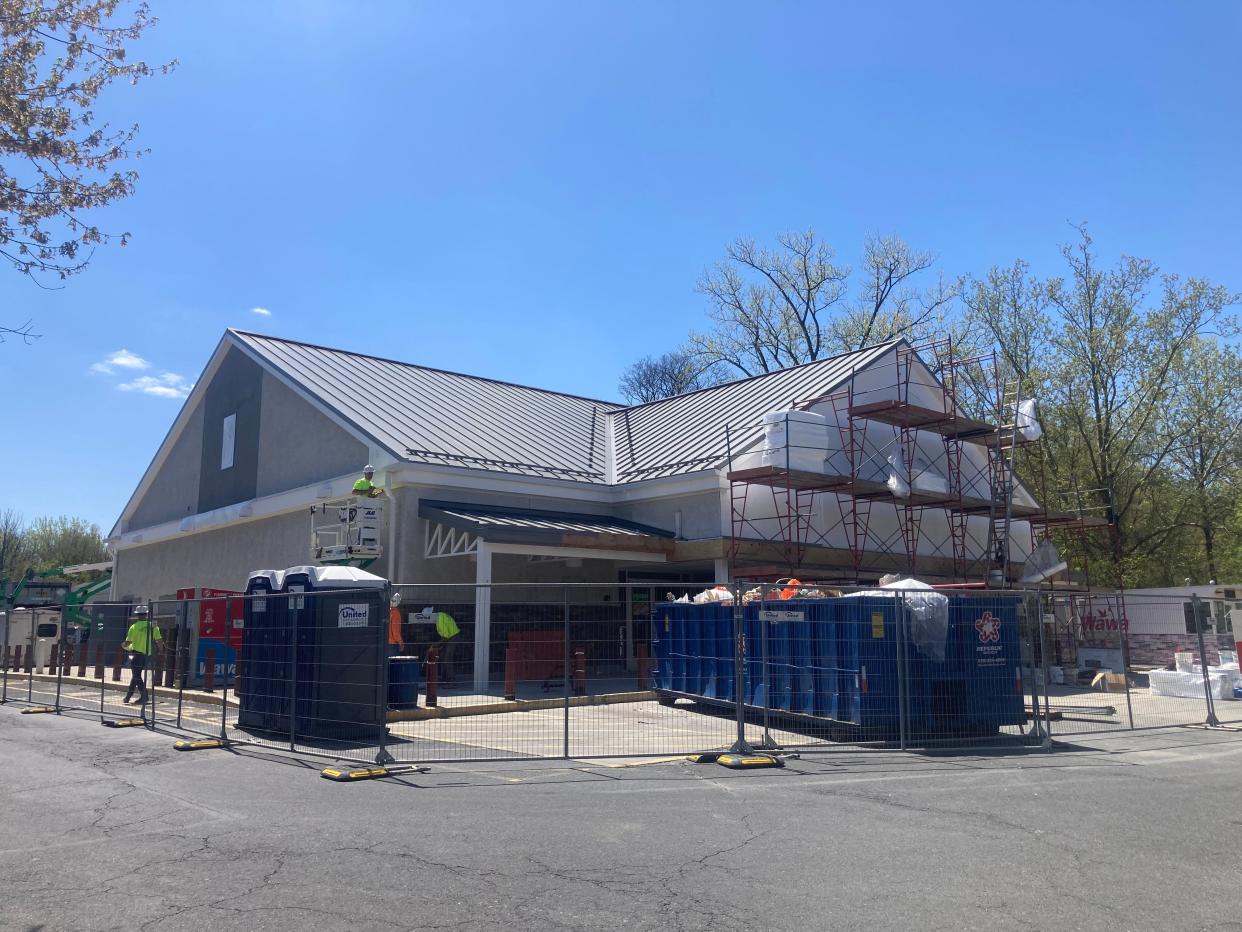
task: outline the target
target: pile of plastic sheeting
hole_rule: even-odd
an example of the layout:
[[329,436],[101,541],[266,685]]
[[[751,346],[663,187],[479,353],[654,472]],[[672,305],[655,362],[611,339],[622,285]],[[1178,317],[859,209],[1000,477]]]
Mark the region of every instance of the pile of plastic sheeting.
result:
[[[771,586],[755,586],[742,594],[742,605],[757,601],[785,601],[795,599],[819,599],[837,597],[842,594],[839,590],[813,586],[803,586],[797,578],[777,582]],[[684,595],[676,599],[672,593],[667,593],[667,601],[679,603],[706,604],[715,602],[730,603],[734,602],[734,590],[726,586],[716,586],[698,593],[692,597]]]
[[850,593],[845,597],[880,597],[903,598],[905,606],[911,617],[909,628],[911,640],[924,655],[936,662],[944,662],[948,630],[948,597],[932,588],[929,584],[915,579],[903,579],[884,584],[878,589]]

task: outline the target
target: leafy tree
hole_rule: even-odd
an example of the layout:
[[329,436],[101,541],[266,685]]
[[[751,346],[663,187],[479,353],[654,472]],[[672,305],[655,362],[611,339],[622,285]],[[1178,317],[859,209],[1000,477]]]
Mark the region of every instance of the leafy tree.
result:
[[619,390],[625,400],[631,404],[641,404],[719,384],[723,380],[717,366],[705,369],[685,352],[673,351],[657,357],[644,357],[626,369],[620,381]]
[[21,576],[25,569],[24,554],[24,530],[22,516],[13,509],[0,510],[0,580],[7,579],[12,583]]
[[1173,443],[1169,450],[1169,464],[1172,475],[1184,485],[1185,493],[1180,512],[1200,536],[1206,577],[1219,579],[1218,540],[1226,528],[1242,465],[1242,355],[1236,346],[1198,338],[1191,345],[1186,357],[1180,391],[1171,400],[1168,420]]
[[106,547],[98,526],[79,518],[61,516],[39,518],[26,529],[23,538],[25,555],[28,562],[38,570],[67,565],[102,562],[108,559]]
[[[107,233],[94,223],[93,212],[132,194],[139,175],[121,165],[143,153],[133,147],[138,125],[117,128],[99,120],[94,109],[102,91],[117,80],[132,84],[159,71],[168,72],[174,62],[156,68],[128,58],[127,47],[155,22],[145,1],[132,6],[119,0],[0,0],[0,255],[16,269],[40,282],[47,277],[62,279],[84,270],[96,245],[114,240],[125,246],[129,233]],[[33,336],[27,324],[3,331],[29,339]]]
[[854,298],[850,297],[851,268],[836,262],[834,250],[810,229],[777,237],[777,248],[759,248],[752,240],[740,239],[728,248],[725,258],[700,278],[697,290],[709,298],[710,331],[691,333],[684,351],[705,366],[722,365],[746,376],[770,372],[903,336],[917,340],[946,325],[947,313],[960,287],[941,278],[923,291],[913,285],[934,263],[933,254],[914,250],[898,238],[873,236],[866,239]]
[[1039,398],[1045,437],[1039,446],[1019,453],[1019,474],[1046,479],[1042,493],[1051,507],[1086,508],[1099,515],[1111,511],[1117,524],[1106,545],[1088,546],[1087,556],[1121,568],[1127,582],[1150,581],[1169,567],[1168,555],[1184,546],[1186,528],[1202,525],[1204,508],[1213,516],[1204,536],[1213,536],[1225,520],[1207,501],[1236,470],[1234,455],[1242,394],[1227,386],[1227,377],[1211,378],[1230,365],[1210,353],[1212,334],[1236,336],[1237,326],[1227,310],[1238,296],[1205,280],[1160,274],[1151,261],[1125,256],[1112,268],[1101,267],[1087,228],[1079,226],[1077,242],[1062,247],[1067,275],[1039,282],[1022,262],[971,281],[963,293],[968,326],[984,331],[995,344],[1002,378],[1022,378],[1024,393]]

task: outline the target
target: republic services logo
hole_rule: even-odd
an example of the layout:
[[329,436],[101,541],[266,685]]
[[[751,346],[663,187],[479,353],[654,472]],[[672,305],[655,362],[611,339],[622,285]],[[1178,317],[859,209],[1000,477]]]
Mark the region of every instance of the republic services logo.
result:
[[989,611],[985,611],[981,618],[977,619],[974,624],[979,636],[980,642],[984,643],[992,641],[999,641],[1000,637],[1000,620],[992,615]]

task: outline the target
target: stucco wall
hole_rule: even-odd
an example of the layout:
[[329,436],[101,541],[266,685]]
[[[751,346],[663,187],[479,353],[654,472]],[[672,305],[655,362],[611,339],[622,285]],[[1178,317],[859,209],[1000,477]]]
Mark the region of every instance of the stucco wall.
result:
[[717,538],[721,536],[721,493],[711,491],[645,502],[629,503],[619,506],[616,511],[618,517],[659,528],[672,532],[677,531],[677,514],[681,515],[681,539],[694,540]]
[[[237,348],[228,351],[210,382],[203,398],[203,424],[197,512],[203,512],[255,498],[258,454],[263,426],[260,419],[263,370]],[[223,421],[230,415],[235,416],[233,463],[227,468],[221,468]]]
[[202,586],[242,590],[250,572],[257,569],[282,568],[308,563],[309,557],[309,517],[301,510],[294,513],[245,523],[228,528],[188,535],[167,541],[122,549],[117,556],[117,594],[145,598],[173,594],[179,587]]
[[180,519],[197,512],[202,441],[203,408],[200,403],[192,413],[187,425],[173,445],[168,455],[129,521],[127,529],[143,528],[169,521]]
[[262,496],[310,484],[356,471],[360,473],[367,460],[367,447],[306,402],[269,373],[264,371],[261,390],[261,417],[262,431],[258,454],[256,495]]

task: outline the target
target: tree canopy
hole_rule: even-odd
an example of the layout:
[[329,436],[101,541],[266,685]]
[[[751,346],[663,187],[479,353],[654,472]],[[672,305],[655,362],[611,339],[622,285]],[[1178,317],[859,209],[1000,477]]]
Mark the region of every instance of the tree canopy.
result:
[[[1078,552],[1096,583],[1136,585],[1179,585],[1184,578],[1242,581],[1242,508],[1234,494],[1242,479],[1242,347],[1234,308],[1241,296],[1204,278],[1161,271],[1152,260],[1123,254],[1112,264],[1103,261],[1085,224],[1059,250],[1060,271],[1038,277],[1024,258],[958,279],[934,273],[934,256],[892,236],[867,238],[857,271],[838,261],[835,252],[811,230],[781,236],[772,248],[739,239],[698,283],[710,325],[666,357],[741,375],[764,373],[904,336],[912,343],[951,336],[960,357],[995,353],[997,371],[988,377],[966,371],[964,396],[980,415],[994,416],[997,384],[1017,383],[1023,397],[1038,400],[1044,440],[1018,452],[1016,468],[1056,511],[1084,509],[1114,518],[1113,532],[1088,538],[1063,537],[1062,548]],[[653,394],[666,389],[657,379],[648,381]]]
[[[0,255],[17,271],[39,281],[64,279],[85,269],[96,246],[112,241],[125,246],[129,233],[107,231],[98,224],[96,212],[133,193],[139,175],[126,165],[143,154],[135,145],[138,125],[114,126],[100,119],[96,111],[100,95],[115,82],[134,84],[156,72],[169,70],[173,63],[155,67],[129,58],[128,47],[155,22],[145,1],[134,4],[120,0],[0,0]],[[30,337],[30,325],[10,323],[2,332]]]
[[0,577],[15,581],[30,567],[41,573],[60,566],[104,562],[109,558],[99,527],[82,519],[68,516],[42,517],[26,525],[20,515],[13,509],[0,510]]

